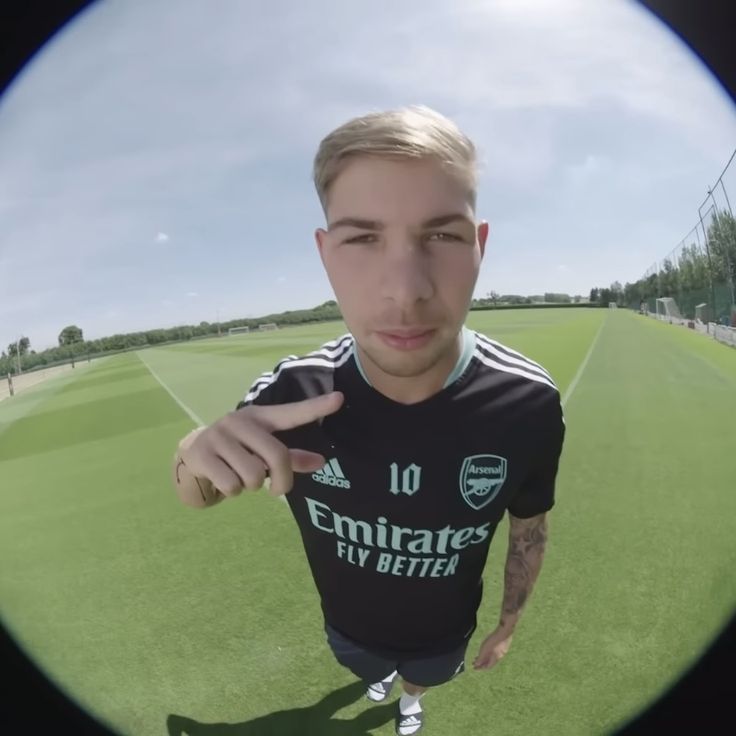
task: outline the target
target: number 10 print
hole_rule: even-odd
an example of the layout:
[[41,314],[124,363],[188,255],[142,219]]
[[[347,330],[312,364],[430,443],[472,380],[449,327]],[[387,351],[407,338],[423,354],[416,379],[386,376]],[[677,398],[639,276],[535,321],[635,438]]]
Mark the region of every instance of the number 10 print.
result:
[[413,463],[407,466],[401,474],[401,482],[400,484],[399,469],[398,464],[394,462],[390,465],[391,477],[390,493],[397,495],[400,493],[404,493],[408,495],[412,495],[420,488],[421,468]]

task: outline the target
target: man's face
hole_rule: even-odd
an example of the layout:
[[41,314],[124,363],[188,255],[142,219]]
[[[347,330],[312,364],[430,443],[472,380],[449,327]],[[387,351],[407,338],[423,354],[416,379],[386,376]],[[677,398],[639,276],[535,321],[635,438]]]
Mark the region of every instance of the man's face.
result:
[[363,352],[382,371],[394,377],[411,377],[426,373],[456,349],[458,335],[467,314],[485,246],[488,224],[477,225],[465,188],[432,159],[413,161],[359,156],[348,163],[330,188],[327,206],[327,230],[317,229],[316,238],[321,258],[348,327]]

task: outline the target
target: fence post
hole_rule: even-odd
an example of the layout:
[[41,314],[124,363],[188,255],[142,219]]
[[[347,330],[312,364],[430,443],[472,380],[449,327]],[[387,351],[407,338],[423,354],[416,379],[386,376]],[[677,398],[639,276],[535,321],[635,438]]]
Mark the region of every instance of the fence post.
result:
[[7,378],[9,386],[9,392],[11,397],[14,396],[14,388],[12,378],[12,374],[8,371]]
[[715,319],[716,309],[715,286],[713,276],[713,270],[711,257],[707,234],[705,229],[701,211],[702,207],[698,209],[701,228],[703,229],[704,241],[708,264],[708,272],[711,290],[712,307],[714,319]]
[[[729,243],[725,242],[723,249],[726,263],[727,275],[731,299],[731,304],[732,312],[736,301],[734,294],[734,288],[732,268],[729,252]],[[713,196],[711,189],[708,189],[708,193],[713,203],[713,208],[715,220],[720,232],[725,235],[721,229],[721,222],[717,205]]]

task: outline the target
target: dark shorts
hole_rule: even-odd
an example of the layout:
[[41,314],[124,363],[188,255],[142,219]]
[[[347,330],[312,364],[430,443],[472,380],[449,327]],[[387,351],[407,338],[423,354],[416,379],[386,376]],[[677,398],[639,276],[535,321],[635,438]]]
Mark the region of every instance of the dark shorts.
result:
[[369,684],[378,682],[389,676],[392,672],[397,671],[404,681],[422,687],[434,687],[449,681],[464,671],[464,661],[468,642],[468,638],[457,648],[449,653],[424,657],[416,657],[397,659],[373,652],[350,640],[325,623],[325,630],[328,642],[338,663],[350,670],[356,676]]

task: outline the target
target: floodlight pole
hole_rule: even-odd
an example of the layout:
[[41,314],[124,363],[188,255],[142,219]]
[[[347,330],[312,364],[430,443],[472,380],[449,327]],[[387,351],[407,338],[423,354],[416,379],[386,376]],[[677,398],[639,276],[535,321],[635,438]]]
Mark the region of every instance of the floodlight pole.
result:
[[21,372],[21,367],[20,352],[19,348],[20,338],[18,338],[16,342],[16,355],[18,372],[19,376],[22,371]]

